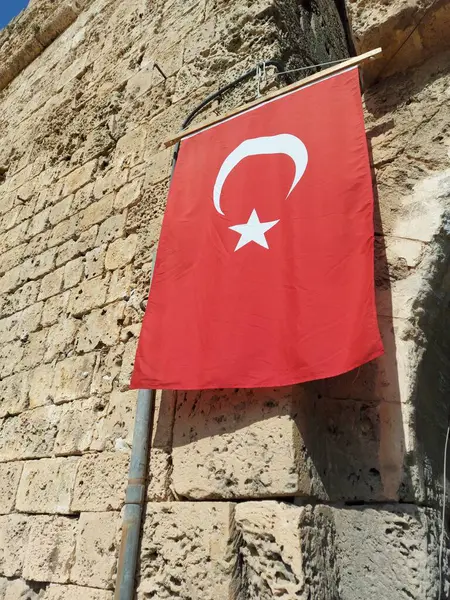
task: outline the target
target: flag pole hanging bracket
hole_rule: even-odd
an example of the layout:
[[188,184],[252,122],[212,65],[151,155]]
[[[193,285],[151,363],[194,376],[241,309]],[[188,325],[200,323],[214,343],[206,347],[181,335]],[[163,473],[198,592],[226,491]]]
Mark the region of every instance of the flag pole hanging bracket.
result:
[[264,64],[264,70],[270,66],[275,67],[280,75],[285,71],[285,66],[283,62],[276,60],[269,60],[262,63],[258,63],[255,67],[246,72],[209,95],[189,113],[183,122],[179,134],[174,138],[172,143],[165,142],[164,144],[166,148],[176,144],[173,157],[172,168],[172,175],[177,160],[179,148],[179,141],[184,137],[184,133],[195,118],[203,109],[217,99],[223,96],[226,92],[254,76],[258,76],[262,64]]
[[[381,54],[383,48],[377,48],[363,54],[351,58],[293,83],[282,88],[276,90],[258,98],[254,101],[237,108],[223,115],[214,117],[190,128],[188,126],[196,115],[208,104],[213,100],[232,87],[251,76],[256,75],[259,71],[261,63],[251,70],[205,99],[188,117],[183,123],[181,131],[176,135],[164,142],[164,146],[167,148],[173,145],[177,144],[175,155],[177,154],[179,142],[186,136],[191,135],[231,117],[272,99],[305,86],[319,81],[324,78],[338,73],[344,71],[349,68],[360,64]],[[277,61],[265,61],[265,67],[270,66],[281,65]],[[279,74],[284,71],[279,69]]]

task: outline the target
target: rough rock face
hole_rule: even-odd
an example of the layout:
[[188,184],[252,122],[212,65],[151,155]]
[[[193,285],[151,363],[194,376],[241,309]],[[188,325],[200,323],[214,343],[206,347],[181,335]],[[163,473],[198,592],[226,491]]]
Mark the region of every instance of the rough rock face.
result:
[[[383,57],[363,66],[364,104],[375,191],[377,308],[386,351],[385,356],[341,377],[281,389],[162,393],[157,397],[137,590],[139,600],[171,598],[183,600],[293,600],[437,600],[439,581],[438,549],[444,441],[449,407],[449,217],[450,195],[448,90],[450,55],[449,2],[355,0],[347,3],[331,0],[157,0],[101,0],[52,2],[35,0],[0,35],[0,502],[0,600],[112,600],[136,396],[128,387],[170,177],[171,155],[161,144],[208,94],[265,59],[281,59],[287,67],[305,69],[288,77],[269,77],[264,89],[312,72],[311,66],[383,45]],[[197,120],[223,112],[255,97],[256,83],[251,78],[203,111]],[[449,596],[448,549],[444,541],[443,598]]]

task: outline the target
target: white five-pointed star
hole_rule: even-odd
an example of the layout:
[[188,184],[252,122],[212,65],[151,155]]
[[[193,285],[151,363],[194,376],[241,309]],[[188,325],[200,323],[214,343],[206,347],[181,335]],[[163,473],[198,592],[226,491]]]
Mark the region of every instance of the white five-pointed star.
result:
[[230,229],[242,235],[241,236],[235,248],[236,251],[251,242],[253,242],[267,249],[269,248],[265,235],[266,232],[277,224],[279,220],[268,222],[260,222],[259,218],[255,209],[254,208],[247,223],[228,227]]

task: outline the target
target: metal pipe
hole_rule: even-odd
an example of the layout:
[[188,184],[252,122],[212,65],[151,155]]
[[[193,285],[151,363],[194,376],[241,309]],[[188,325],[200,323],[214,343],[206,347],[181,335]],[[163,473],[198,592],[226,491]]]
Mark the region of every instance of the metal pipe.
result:
[[[139,554],[142,517],[145,503],[146,479],[154,410],[155,390],[139,390],[138,394],[133,437],[132,452],[130,461],[128,485],[126,494],[123,518],[121,546],[120,548],[114,600],[133,600],[135,596],[135,583],[137,566]],[[182,129],[186,128],[200,111],[211,102],[236,85],[256,74],[257,66],[208,96],[187,116],[182,125]],[[283,63],[272,60],[265,62],[265,66],[274,66],[280,71],[284,70]],[[178,155],[179,147],[179,142],[174,151],[172,169],[172,176]]]
[[133,443],[129,469],[129,476],[124,508],[122,536],[119,558],[115,594],[115,600],[133,600],[135,593],[135,580],[139,551],[142,516],[145,502],[146,486],[146,476],[147,472],[150,441],[154,412],[155,390],[139,390],[138,394],[133,437]]

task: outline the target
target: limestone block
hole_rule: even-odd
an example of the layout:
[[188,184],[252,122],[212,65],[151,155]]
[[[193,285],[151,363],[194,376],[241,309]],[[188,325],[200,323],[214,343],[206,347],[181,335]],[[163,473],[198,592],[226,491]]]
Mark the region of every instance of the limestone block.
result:
[[[22,339],[26,338],[31,333],[35,331],[40,326],[43,309],[43,302],[38,302],[24,309],[18,316],[19,320],[17,328],[15,332],[18,337]],[[31,291],[29,287],[23,291],[23,295],[31,292],[31,297],[30,299],[34,297],[34,290]],[[29,284],[25,284],[22,289],[27,287]]]
[[1,269],[5,272],[18,265],[21,261],[26,247],[26,243],[24,243],[17,246],[2,254],[2,258]]
[[138,599],[142,600],[152,596],[161,600],[169,599],[174,600],[223,600],[233,597],[233,578],[234,558],[232,552],[234,543],[230,539],[233,528],[233,505],[227,502],[220,503],[206,502],[198,503],[178,502],[176,503],[151,503],[147,505],[147,514],[144,525],[141,550],[140,579],[138,590]]
[[131,378],[136,352],[137,342],[137,338],[132,338],[126,343],[123,351],[121,368],[119,378],[119,386],[123,391],[128,390]]
[[91,449],[99,451],[110,450],[119,450],[123,448],[131,448],[133,437],[133,432],[134,416],[136,405],[137,395],[136,391],[121,392],[115,389],[111,394],[108,402],[103,411],[99,414],[99,418],[95,428]]
[[369,4],[365,4],[362,0],[358,0],[349,4],[349,15],[353,36],[358,54],[376,46],[383,46],[383,55],[376,65],[365,65],[364,74],[369,83],[380,76],[387,77],[398,71],[403,71],[412,66],[423,61],[427,57],[444,50],[449,45],[445,43],[450,25],[450,17],[449,8],[446,2],[428,5],[420,0],[396,0],[387,4],[377,0]]
[[5,343],[11,342],[15,339],[17,330],[18,320],[18,315],[14,315],[5,318],[0,321],[0,343],[4,344]]
[[294,419],[296,405],[292,398],[292,387],[276,389],[198,392],[178,393],[173,436],[173,485],[177,494],[191,498],[223,497],[227,498],[292,495],[303,489],[310,492],[311,481],[306,466],[299,465],[301,442]]
[[30,384],[28,377],[26,373],[19,373],[5,378],[0,381],[0,418],[10,415],[15,415],[20,413],[28,407],[28,395]]
[[48,229],[30,239],[30,240],[26,246],[23,257],[24,259],[29,258],[32,256],[40,254],[49,249],[51,238],[52,240],[52,231]]
[[26,273],[26,277],[30,279],[36,279],[48,273],[54,269],[55,258],[57,250],[54,248],[50,248],[44,252],[25,261],[23,265],[23,272]]
[[75,213],[80,211],[86,208],[91,204],[93,196],[94,182],[91,182],[78,190],[74,196],[72,202],[72,212]]
[[59,417],[59,408],[52,406],[45,406],[29,411],[24,412],[17,416],[7,418],[1,423],[0,438],[0,461],[3,462],[13,460],[37,458],[42,458],[50,455],[53,449]]
[[28,376],[30,379],[29,402],[30,409],[52,403],[52,399],[53,387],[52,387],[54,375],[54,366],[49,364],[42,364],[34,369]]
[[69,216],[71,212],[71,208],[74,195],[69,195],[59,202],[54,205],[50,210],[48,219],[51,225],[55,225]]
[[214,42],[216,18],[217,17],[213,16],[198,27],[188,35],[185,41],[184,55],[183,59],[184,63],[188,63],[194,60],[201,53],[208,49],[208,47]]
[[334,543],[334,523],[332,513],[326,508],[306,506],[299,507],[273,501],[243,502],[236,505],[235,513],[236,533],[239,537],[238,553],[240,566],[239,571],[241,589],[246,589],[246,597],[252,600],[269,600],[273,598],[281,598],[288,600],[295,598],[318,598],[330,600],[338,597],[338,587],[339,575],[336,566],[336,549]]
[[393,236],[389,236],[384,238],[385,249],[388,263],[391,264],[400,260],[405,262],[407,266],[413,268],[417,266],[425,249],[425,244],[421,241]]
[[83,276],[84,268],[84,262],[82,257],[79,257],[70,261],[66,263],[63,269],[64,273],[64,289],[68,289],[80,283]]
[[119,211],[124,209],[137,203],[141,197],[141,193],[143,181],[143,178],[136,178],[128,184],[124,185],[117,193],[116,197],[114,201],[114,208]]
[[27,517],[15,514],[0,516],[0,574],[9,577],[20,576],[22,570],[29,531],[29,520]]
[[154,154],[145,157],[148,164],[145,180],[145,187],[159,183],[169,177],[170,175],[172,156],[171,149],[169,148]]
[[11,192],[17,189],[21,186],[28,180],[31,178],[32,169],[33,167],[31,163],[24,168],[19,171],[9,180],[8,185],[8,191]]
[[14,508],[17,490],[22,471],[23,463],[14,462],[12,463],[0,464],[0,514],[9,514]]
[[68,582],[74,556],[77,528],[77,522],[70,518],[66,517],[42,516],[35,516],[30,519],[30,529],[23,570],[23,575],[26,580],[64,583]]
[[118,140],[115,152],[115,156],[117,161],[125,160],[128,167],[129,166],[133,166],[139,162],[142,162],[144,151],[147,131],[145,127],[141,126],[134,129],[128,132]]
[[[4,297],[4,306],[3,311],[5,315],[21,311],[36,302],[38,295],[41,282],[39,281],[29,281],[14,291],[15,292]],[[28,328],[28,324],[20,315],[19,322],[19,326],[23,332],[31,331]],[[30,323],[34,322],[30,314],[28,314]]]
[[74,511],[92,511],[119,510],[123,504],[128,471],[129,455],[124,452],[103,452],[105,453],[86,455],[81,458],[76,479],[74,497],[71,508]]
[[109,591],[86,587],[82,587],[73,585],[62,585],[52,584],[47,587],[41,600],[113,600],[113,593]]
[[87,229],[96,224],[103,222],[112,213],[113,209],[114,194],[111,193],[97,201],[92,203],[84,210],[80,213],[81,221],[81,229]]
[[81,233],[77,240],[70,240],[58,247],[57,251],[58,251],[56,259],[56,266],[59,266],[76,257],[84,253],[95,245],[95,241],[98,230],[98,226],[94,225],[86,231],[81,232]]
[[8,212],[13,206],[15,199],[14,195],[12,193],[8,194],[6,193],[2,193],[1,195],[0,210],[0,214],[4,214]]
[[104,348],[100,351],[94,372],[91,388],[91,395],[98,395],[111,392],[113,388],[113,385],[118,378],[120,373],[123,358],[122,357],[124,350],[124,344],[119,344],[110,348]]
[[23,269],[22,265],[18,265],[8,271],[1,277],[0,282],[0,293],[2,294],[18,287],[25,281],[24,276]]
[[[120,160],[115,166],[104,174],[102,178],[96,179],[93,192],[96,199],[100,198],[104,195],[114,192],[122,187],[127,182],[129,170],[123,167],[122,160]],[[112,193],[111,198],[111,204],[112,206],[114,196]]]
[[97,166],[97,160],[95,159],[90,161],[81,167],[78,168],[71,172],[65,179],[63,191],[63,196],[67,196],[74,193],[79,189],[91,181]]
[[48,274],[42,279],[40,291],[38,298],[38,300],[44,300],[52,296],[56,295],[60,293],[62,289],[64,276],[64,269],[60,268],[55,270]]
[[38,234],[43,232],[47,227],[49,222],[50,208],[45,208],[36,214],[31,220],[27,234],[33,237]]
[[11,580],[5,579],[0,579],[0,600],[16,600],[20,597],[20,600],[40,600],[38,595],[23,579],[15,579]]
[[5,233],[0,236],[0,252],[6,251],[23,242],[25,235],[29,225],[29,221],[24,221]]
[[24,353],[24,349],[20,342],[15,341],[11,343],[4,345],[0,347],[0,359],[1,378],[6,377],[12,374],[21,360]]
[[100,224],[96,244],[98,246],[105,244],[117,238],[122,236],[124,232],[125,221],[126,213],[120,213],[112,216],[108,218]]
[[128,265],[121,269],[117,269],[112,272],[107,298],[107,302],[113,302],[117,300],[127,300],[132,292],[133,282],[133,265]]
[[183,63],[183,59],[184,43],[180,43],[179,39],[178,41],[170,46],[168,46],[170,38],[169,37],[165,48],[160,47],[158,52],[155,55],[155,60],[161,68],[165,75],[169,77],[175,74],[181,67]]
[[68,358],[56,364],[55,369],[55,375],[53,387],[53,400],[57,404],[88,397],[92,374],[95,363],[95,355],[91,354],[90,355],[78,356]]
[[83,513],[80,516],[74,565],[71,574],[71,581],[76,584],[109,589],[113,588],[113,577],[116,569],[117,553],[119,544],[120,512],[104,512],[95,514]]
[[152,63],[148,63],[127,81],[127,87],[126,85],[127,94],[135,98],[139,98],[142,95],[148,92],[151,87],[154,80],[154,68]]
[[80,454],[86,452],[90,447],[92,441],[94,429],[99,413],[101,416],[102,403],[95,399],[93,400],[75,401],[63,406],[55,443],[54,451],[56,455],[68,456]]
[[70,513],[70,508],[79,458],[53,458],[51,459],[43,459],[24,463],[23,470],[17,494],[16,507],[19,512],[34,513],[52,513],[66,514]]
[[75,237],[79,232],[79,215],[75,215],[63,221],[62,221],[55,225],[51,229],[51,236],[49,242],[49,246],[53,247],[58,245],[65,241]]
[[104,265],[106,253],[106,245],[102,245],[104,246],[97,247],[90,251],[86,253],[85,258],[85,278],[89,279],[100,276],[104,270]]
[[65,315],[65,311],[68,304],[70,293],[71,292],[67,291],[66,292],[50,298],[46,301],[43,308],[42,317],[42,326],[47,327],[54,324]]
[[21,369],[30,369],[41,363],[44,357],[46,348],[46,341],[48,333],[48,330],[43,329],[32,333],[29,335],[23,345],[23,355],[19,367]]
[[105,264],[106,269],[111,270],[115,270],[123,267],[129,263],[133,258],[136,252],[137,246],[137,234],[133,234],[125,238],[119,238],[110,244],[106,255]]
[[[344,600],[353,600],[360,598],[367,600],[378,600],[388,598],[403,600],[421,600],[427,598],[436,598],[439,579],[438,562],[439,514],[431,509],[402,504],[403,505],[390,505],[332,508],[336,532],[337,562],[340,576],[338,597]],[[444,580],[448,589],[448,567],[444,567]]]
[[83,281],[77,288],[72,289],[69,301],[68,311],[76,317],[82,316],[93,309],[103,305],[105,302],[108,284],[108,279],[106,278],[97,277],[92,279]]
[[79,326],[78,319],[63,318],[49,329],[46,344],[46,351],[44,357],[44,361],[52,361],[56,358],[62,359],[73,350]]
[[104,307],[106,308],[91,311],[84,319],[77,336],[76,348],[78,352],[88,352],[96,348],[103,346],[111,346],[118,342],[123,317],[124,307],[124,303],[120,302]]

